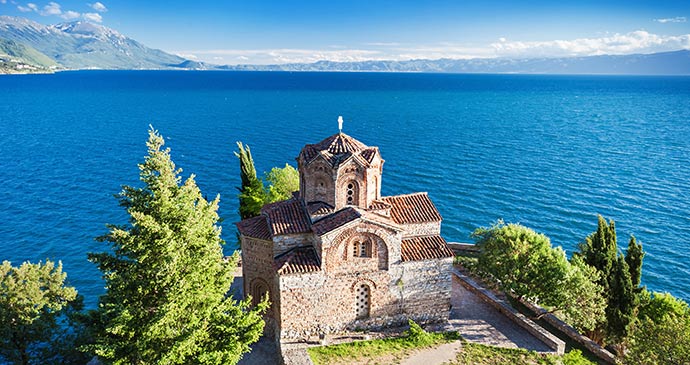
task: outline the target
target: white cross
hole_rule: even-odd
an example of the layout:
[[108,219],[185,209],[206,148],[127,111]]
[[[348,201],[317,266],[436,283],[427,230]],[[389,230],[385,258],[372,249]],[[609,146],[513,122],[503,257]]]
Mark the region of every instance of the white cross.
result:
[[343,118],[342,116],[341,116],[338,117],[339,132],[343,133],[342,132]]

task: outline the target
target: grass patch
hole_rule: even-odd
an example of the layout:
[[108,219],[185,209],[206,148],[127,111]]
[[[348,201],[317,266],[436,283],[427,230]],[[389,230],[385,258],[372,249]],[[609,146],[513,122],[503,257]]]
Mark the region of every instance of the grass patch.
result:
[[410,330],[406,331],[403,337],[350,342],[336,345],[317,347],[312,347],[307,350],[315,365],[351,364],[365,360],[369,364],[389,364],[403,359],[414,350],[431,347],[456,340],[460,338],[457,332],[435,333],[428,333],[415,323],[410,320]]
[[522,349],[511,349],[495,347],[478,344],[470,343],[463,341],[463,346],[461,350],[458,354],[455,361],[451,362],[450,365],[463,365],[467,364],[486,365],[502,365],[506,364],[521,365],[596,365],[596,363],[590,361],[585,358],[579,350],[574,350],[562,356],[542,354],[533,351],[529,351]]

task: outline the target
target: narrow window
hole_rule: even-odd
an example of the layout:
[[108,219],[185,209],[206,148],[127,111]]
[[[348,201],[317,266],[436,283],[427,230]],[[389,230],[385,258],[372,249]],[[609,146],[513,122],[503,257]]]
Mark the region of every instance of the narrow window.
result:
[[371,244],[369,240],[363,241],[358,240],[353,242],[352,253],[353,251],[353,257],[372,257],[372,253]]
[[359,284],[356,290],[355,305],[355,313],[357,319],[364,319],[369,317],[370,311],[371,300],[370,289],[368,285],[364,284]]
[[346,189],[346,205],[357,205],[358,203],[358,187],[356,182],[352,181],[347,184]]

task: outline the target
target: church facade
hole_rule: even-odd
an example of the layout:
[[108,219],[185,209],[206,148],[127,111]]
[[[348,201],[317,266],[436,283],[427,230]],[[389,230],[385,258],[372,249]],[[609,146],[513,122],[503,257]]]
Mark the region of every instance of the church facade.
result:
[[421,322],[447,321],[450,309],[451,273],[453,254],[440,234],[442,217],[426,193],[417,193],[384,197],[380,195],[384,161],[377,147],[370,147],[343,133],[337,133],[318,143],[305,145],[297,158],[301,189],[290,200],[264,205],[261,215],[236,223],[240,233],[245,294],[257,300],[267,293],[271,302],[268,325],[272,327],[278,340],[296,340],[351,329],[377,328],[405,323],[408,318]]

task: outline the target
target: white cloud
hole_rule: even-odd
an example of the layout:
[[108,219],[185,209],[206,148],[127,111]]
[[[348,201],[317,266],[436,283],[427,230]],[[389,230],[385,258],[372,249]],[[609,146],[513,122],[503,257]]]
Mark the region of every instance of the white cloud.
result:
[[682,17],[678,16],[680,17],[669,18],[665,18],[655,19],[653,20],[660,23],[683,23],[687,22],[687,18],[686,17]]
[[5,4],[6,2],[6,0],[0,0],[1,5],[2,4]]
[[82,15],[81,14],[77,12],[73,11],[66,11],[61,14],[61,18],[65,19],[66,20],[70,20],[78,18]]
[[59,4],[55,2],[49,2],[47,6],[46,4],[43,9],[40,13],[41,15],[46,16],[54,15],[58,15],[62,14],[61,8],[60,4]]
[[216,57],[235,59],[243,63],[262,64],[308,63],[324,60],[339,62],[350,62],[385,59],[379,51],[350,49],[341,50],[295,49],[261,49],[249,50],[227,49],[222,49],[218,50],[212,50],[190,51],[177,52],[177,54],[194,54],[205,60],[210,60]]
[[95,2],[97,3],[89,4],[88,4],[91,8],[98,12],[107,12],[108,10],[106,6],[103,3],[99,2]]
[[177,53],[176,55],[183,58],[188,59],[197,59],[199,58],[195,55],[190,53]]
[[690,34],[672,36],[656,35],[643,30],[622,34],[616,34],[609,36],[597,38],[583,38],[572,40],[535,41],[517,41],[494,43],[490,45],[494,50],[496,56],[505,57],[558,57],[602,55],[606,54],[617,55],[639,53],[650,53],[686,49],[690,49]]
[[38,12],[38,8],[36,4],[32,3],[29,3],[25,6],[18,5],[17,8],[22,12],[32,12],[30,11]]
[[102,22],[102,17],[100,14],[96,13],[86,13],[82,14],[82,17],[88,21],[90,21],[100,23]]

